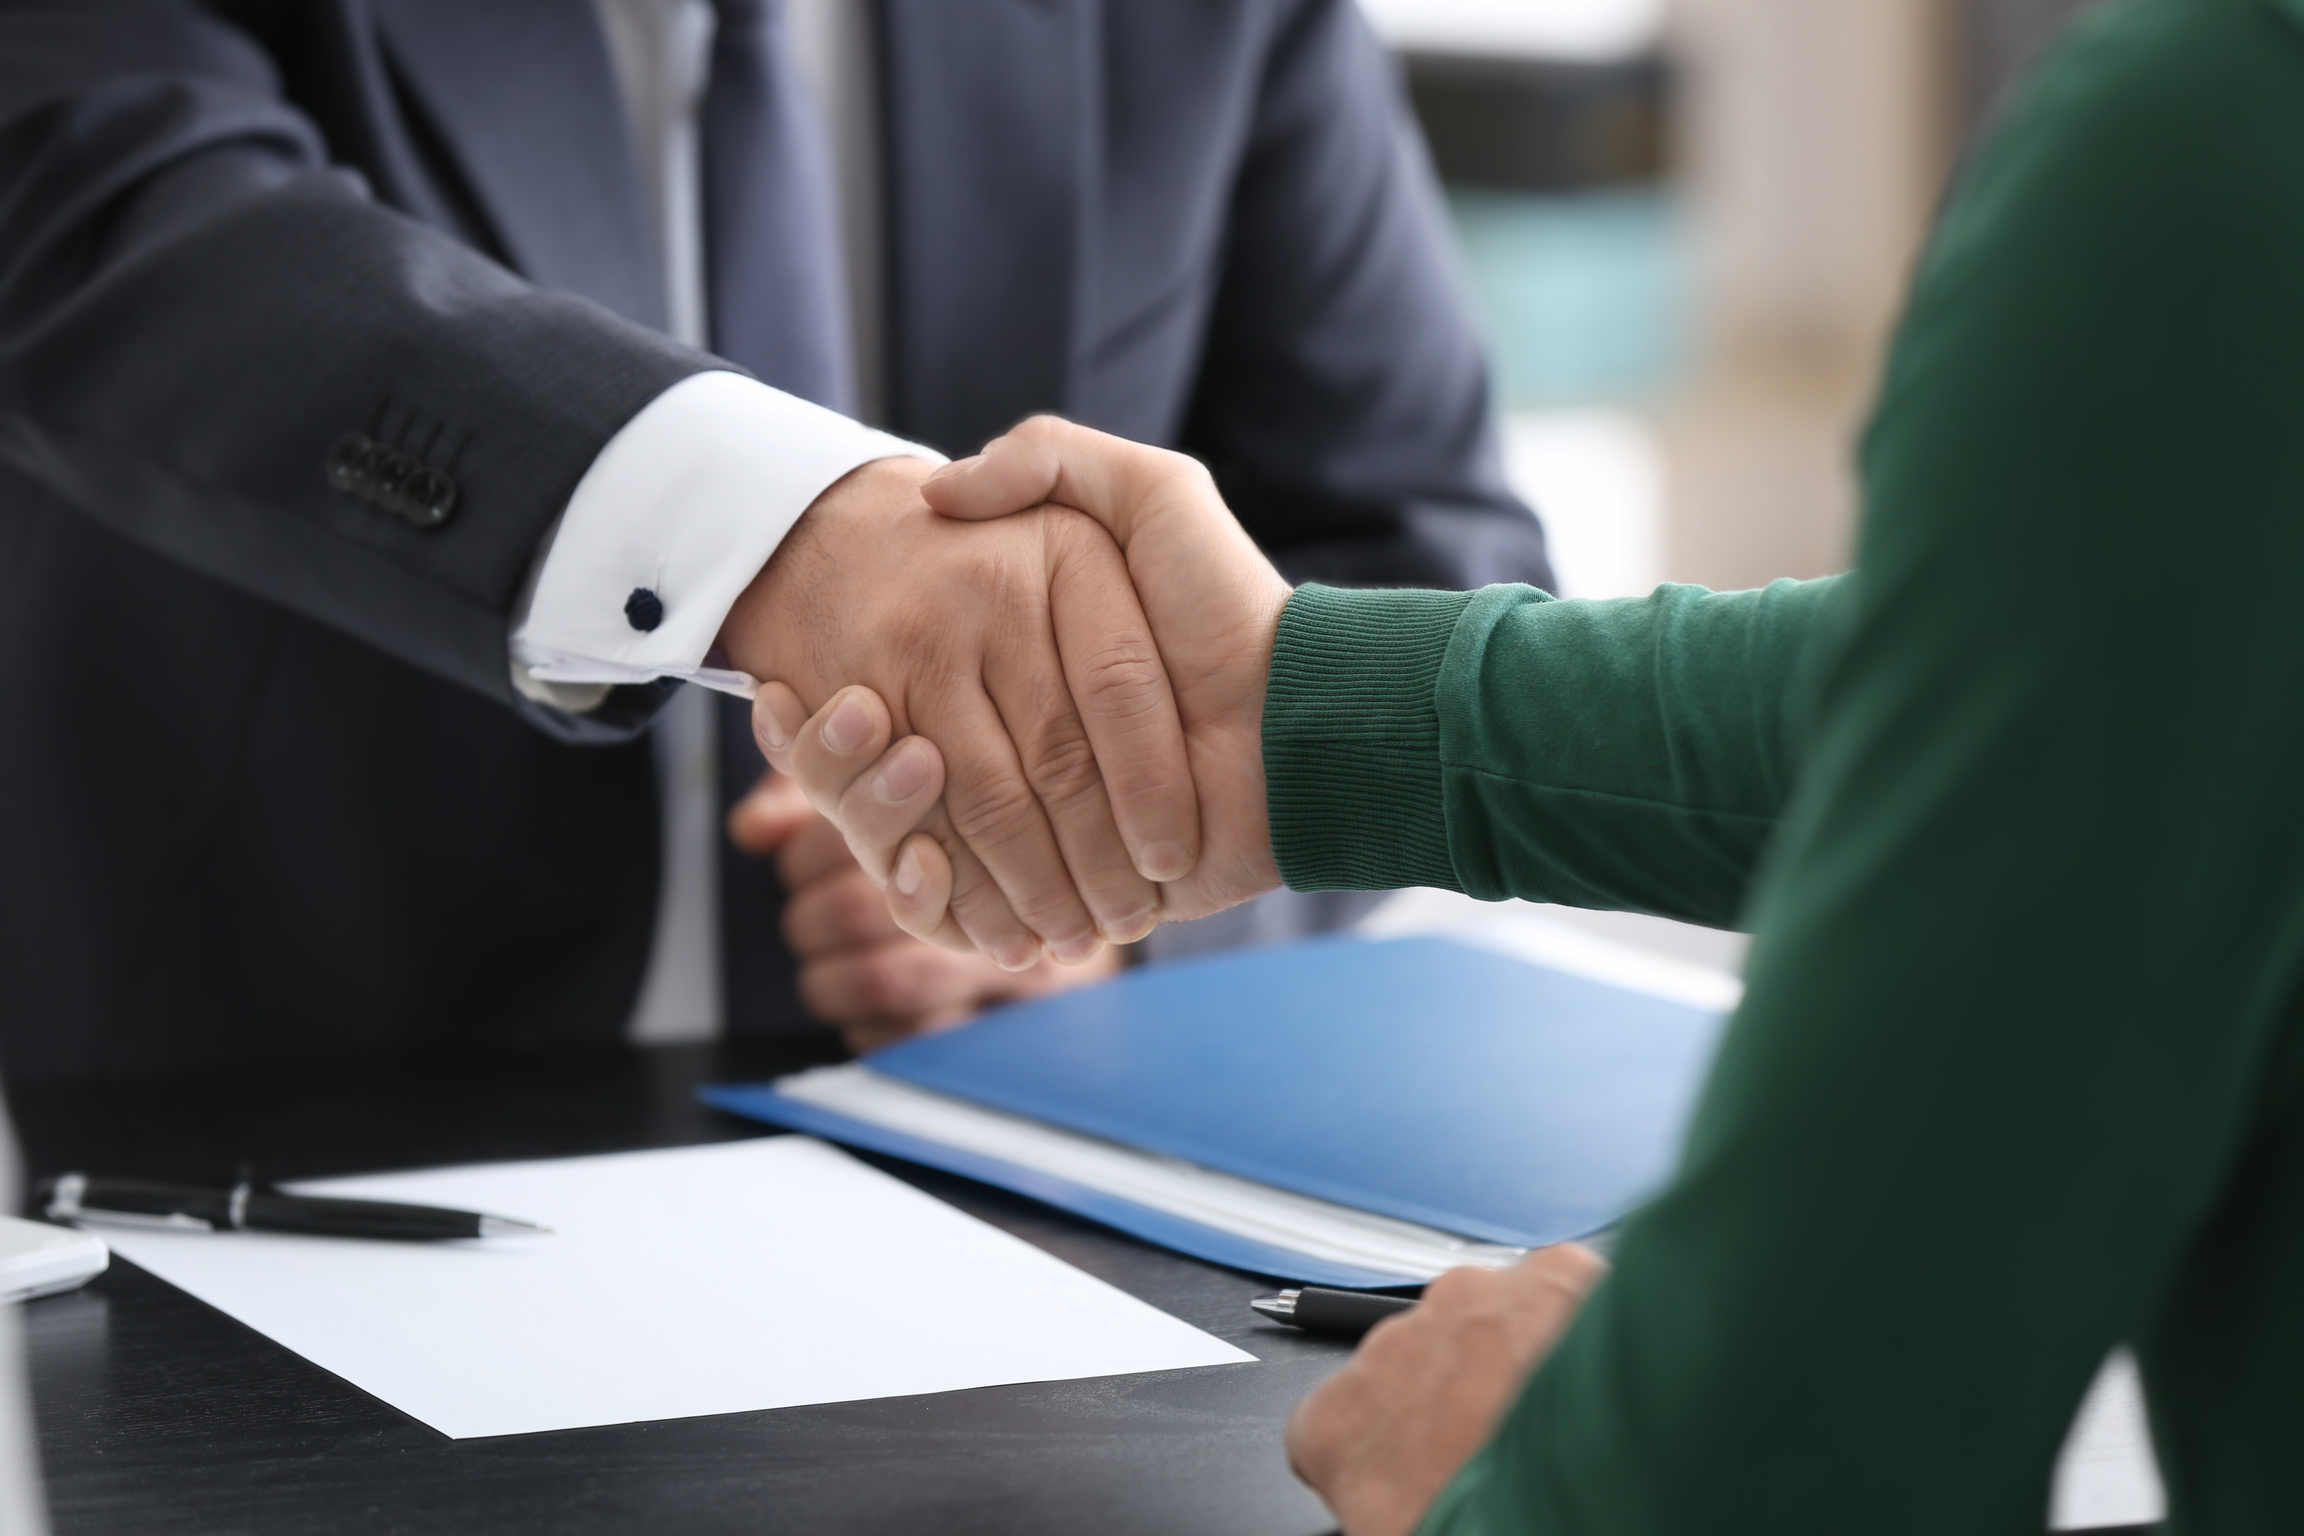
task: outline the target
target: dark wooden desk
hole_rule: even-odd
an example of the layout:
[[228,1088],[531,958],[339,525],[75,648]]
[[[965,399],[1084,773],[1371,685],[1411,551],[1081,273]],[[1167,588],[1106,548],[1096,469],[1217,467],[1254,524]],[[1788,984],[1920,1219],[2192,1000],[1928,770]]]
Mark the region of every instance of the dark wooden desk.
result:
[[[1174,1256],[971,1183],[883,1162],[897,1175],[1258,1356],[1260,1364],[453,1442],[123,1261],[84,1291],[26,1305],[33,1389],[56,1536],[295,1532],[302,1536],[469,1532],[625,1533],[924,1533],[1311,1536],[1333,1525],[1284,1467],[1279,1435],[1289,1407],[1345,1357],[1343,1348],[1255,1320],[1244,1301],[1265,1286],[1248,1277]],[[229,1179],[244,1159],[269,1178],[698,1143],[761,1133],[692,1102],[697,1083],[769,1075],[830,1057],[813,1039],[781,1045],[607,1050],[411,1067],[342,1069],[15,1094],[13,1113],[35,1175],[81,1166],[126,1174]]]
[[[605,1533],[986,1536],[1312,1536],[1333,1527],[1283,1465],[1280,1431],[1292,1404],[1343,1360],[1345,1348],[1254,1320],[1245,1298],[1267,1287],[970,1183],[874,1159],[895,1174],[1258,1356],[1260,1364],[458,1442],[445,1438],[123,1261],[83,1292],[27,1304],[28,1353],[56,1536],[450,1533]],[[231,1180],[244,1160],[262,1177],[284,1179],[401,1167],[691,1144],[761,1134],[760,1128],[697,1106],[691,1091],[703,1081],[756,1079],[834,1058],[827,1040],[590,1052],[16,1093],[12,1108],[35,1176],[80,1167],[127,1175]]]

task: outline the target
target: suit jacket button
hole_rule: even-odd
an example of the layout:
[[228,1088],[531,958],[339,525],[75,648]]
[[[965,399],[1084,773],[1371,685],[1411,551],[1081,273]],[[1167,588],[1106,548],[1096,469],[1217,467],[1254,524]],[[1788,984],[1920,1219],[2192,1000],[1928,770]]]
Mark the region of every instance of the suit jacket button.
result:
[[403,454],[388,451],[380,455],[371,473],[369,483],[374,499],[388,510],[398,510],[395,504],[402,486],[418,467],[415,462]]
[[453,512],[457,497],[457,487],[443,471],[427,468],[419,468],[399,486],[397,510],[411,523],[422,528],[436,527],[445,522]]
[[363,434],[351,434],[340,440],[331,451],[327,467],[328,482],[337,490],[358,495],[367,482],[370,462],[376,447]]
[[646,588],[635,588],[628,597],[624,606],[624,611],[628,621],[635,630],[646,632],[654,631],[661,623],[664,613],[662,601],[654,591]]

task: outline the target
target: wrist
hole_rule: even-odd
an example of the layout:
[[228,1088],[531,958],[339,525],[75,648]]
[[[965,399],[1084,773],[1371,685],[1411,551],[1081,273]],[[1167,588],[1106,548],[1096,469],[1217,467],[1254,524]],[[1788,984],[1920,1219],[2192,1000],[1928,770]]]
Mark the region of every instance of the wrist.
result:
[[1249,653],[1253,659],[1254,688],[1249,708],[1244,712],[1243,749],[1252,767],[1253,805],[1256,815],[1249,853],[1253,863],[1251,882],[1265,890],[1280,887],[1282,878],[1272,837],[1270,791],[1267,777],[1265,720],[1272,683],[1271,675],[1283,620],[1294,590],[1285,581],[1275,580],[1259,606],[1258,623]]
[[734,668],[761,680],[782,677],[793,659],[778,654],[775,642],[780,630],[789,633],[832,618],[827,602],[841,561],[832,548],[850,543],[845,534],[875,520],[892,524],[905,512],[925,509],[916,489],[938,466],[931,460],[904,454],[872,460],[857,466],[828,487],[805,509],[775,551],[732,604],[718,634],[715,649]]
[[1443,807],[1437,680],[1458,620],[1474,594],[1415,590],[1350,591],[1307,584],[1290,596],[1276,633],[1260,733],[1271,844],[1278,868],[1295,890],[1384,889],[1416,885],[1456,888]]

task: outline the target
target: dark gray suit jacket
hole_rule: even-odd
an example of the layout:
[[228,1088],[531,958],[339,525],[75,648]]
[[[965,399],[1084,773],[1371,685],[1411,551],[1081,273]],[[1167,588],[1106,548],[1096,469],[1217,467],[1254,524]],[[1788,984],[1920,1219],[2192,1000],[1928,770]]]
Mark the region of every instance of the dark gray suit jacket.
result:
[[[609,64],[589,0],[0,0],[0,1054],[14,1080],[310,1054],[614,1036],[646,960],[658,863],[649,753],[631,737],[664,695],[630,688],[582,720],[520,701],[507,685],[507,615],[542,535],[605,440],[661,389],[717,362],[660,335],[664,282]],[[1391,71],[1348,0],[883,0],[893,430],[957,453],[1042,408],[1203,456],[1254,533],[1299,577],[1455,585],[1546,577],[1540,531],[1500,483],[1483,364],[1448,269],[1431,180],[1404,124]],[[365,430],[453,474],[455,515],[426,529],[329,484],[331,445]]]

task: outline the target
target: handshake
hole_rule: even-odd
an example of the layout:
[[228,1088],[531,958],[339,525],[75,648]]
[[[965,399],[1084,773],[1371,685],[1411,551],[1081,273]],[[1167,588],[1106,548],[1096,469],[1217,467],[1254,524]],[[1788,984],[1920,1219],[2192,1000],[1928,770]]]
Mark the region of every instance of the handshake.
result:
[[[951,949],[980,950],[1008,969],[1092,958],[1105,943],[1137,940],[1160,921],[1209,914],[1279,884],[1267,821],[1261,725],[1276,636],[1291,589],[1246,536],[1195,461],[1042,417],[932,475],[915,461],[884,461],[857,473],[889,481],[902,497],[819,502],[730,617],[733,638],[769,615],[746,612],[757,593],[808,638],[768,656],[732,650],[732,658],[762,679],[753,718],[761,747],[839,834],[903,932]],[[1347,1365],[1298,1407],[1287,1432],[1290,1461],[1354,1536],[1407,1536],[1462,1462],[1492,1433],[1526,1375],[1565,1328],[1605,1266],[1582,1246],[1542,1249],[1509,1271],[1458,1270],[1433,1282],[1414,1311],[1380,1325]],[[821,542],[859,517],[879,575],[834,566]]]
[[[979,952],[1006,972],[1085,963],[1167,921],[1207,915],[1279,885],[1267,829],[1260,731],[1267,671],[1289,587],[1240,528],[1197,462],[1049,418],[1033,419],[969,459],[932,471],[920,460],[888,459],[862,467],[817,501],[728,615],[720,644],[730,663],[764,680],[753,713],[758,744],[840,838],[902,932],[952,951]],[[794,903],[786,927],[828,921]]]

